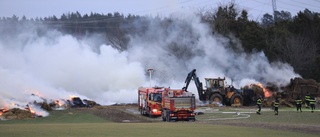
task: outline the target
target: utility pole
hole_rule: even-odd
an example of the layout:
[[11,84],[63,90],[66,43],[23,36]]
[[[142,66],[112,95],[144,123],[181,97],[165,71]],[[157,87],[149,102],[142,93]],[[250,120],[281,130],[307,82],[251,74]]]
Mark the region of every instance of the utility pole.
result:
[[276,0],[272,0],[273,13],[275,13],[276,10],[277,12]]
[[276,0],[272,0],[273,12],[277,11],[276,2]]
[[273,17],[274,21],[276,20],[275,15],[276,10],[277,12],[276,1],[277,0],[272,0],[273,13]]
[[147,71],[149,72],[149,75],[150,87],[152,87],[151,81],[152,79],[151,80],[152,72],[155,70],[151,68],[150,67]]

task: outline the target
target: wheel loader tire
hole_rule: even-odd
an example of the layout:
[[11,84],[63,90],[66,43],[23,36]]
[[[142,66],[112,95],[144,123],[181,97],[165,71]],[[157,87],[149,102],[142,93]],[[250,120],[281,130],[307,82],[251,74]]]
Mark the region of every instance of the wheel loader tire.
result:
[[235,94],[231,97],[230,102],[231,105],[242,106],[243,104],[243,97],[238,93]]
[[218,103],[223,104],[223,99],[221,95],[217,93],[215,93],[210,96],[210,100],[211,104],[215,102]]

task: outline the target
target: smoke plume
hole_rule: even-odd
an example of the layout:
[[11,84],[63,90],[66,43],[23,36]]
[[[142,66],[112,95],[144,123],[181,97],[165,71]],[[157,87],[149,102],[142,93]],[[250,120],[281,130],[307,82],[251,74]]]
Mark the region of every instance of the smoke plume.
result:
[[[30,25],[18,28],[14,36],[6,33],[0,33],[0,40],[0,108],[14,102],[17,104],[25,104],[31,100],[29,95],[34,94],[47,99],[67,99],[71,96],[78,96],[82,98],[90,99],[104,105],[115,103],[133,103],[137,102],[137,90],[139,86],[149,86],[149,74],[145,71],[149,68],[153,68],[152,81],[152,85],[162,86],[174,88],[182,88],[187,75],[192,69],[196,69],[201,82],[206,77],[226,77],[228,84],[232,81],[235,87],[239,87],[258,82],[265,84],[271,82],[281,85],[288,83],[289,79],[298,76],[289,64],[278,62],[270,63],[262,51],[254,54],[236,53],[227,46],[229,40],[217,34],[213,34],[208,26],[202,23],[199,18],[193,15],[184,15],[186,16],[173,17],[164,29],[162,21],[152,19],[148,20],[149,24],[146,30],[143,34],[132,34],[128,36],[130,39],[127,50],[123,51],[113,48],[115,45],[106,45],[99,43],[95,43],[95,41],[101,41],[100,37],[89,37],[81,39],[53,30],[42,27],[43,33],[39,34],[34,31],[35,26]],[[195,88],[191,86],[191,91],[196,94]],[[138,22],[134,25],[144,25]]]

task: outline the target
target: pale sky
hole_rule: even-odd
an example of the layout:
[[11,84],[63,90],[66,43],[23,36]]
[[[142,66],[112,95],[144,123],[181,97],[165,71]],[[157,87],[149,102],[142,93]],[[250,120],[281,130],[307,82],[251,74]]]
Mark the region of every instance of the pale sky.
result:
[[[210,9],[215,8],[220,4],[225,4],[234,1],[239,8],[243,8],[249,10],[249,18],[256,20],[260,20],[263,14],[267,13],[272,14],[272,0],[0,0],[0,17],[11,17],[14,15],[21,17],[24,15],[28,18],[45,17],[56,15],[59,19],[63,13],[74,12],[78,11],[81,15],[93,13],[99,13],[104,14],[118,12],[122,13],[125,15],[131,14],[138,15],[150,15],[154,16],[156,15],[165,16],[173,12],[184,10]],[[307,8],[312,11],[316,12],[320,12],[320,0],[276,0],[277,11],[285,10],[283,11],[290,11],[293,16],[299,11],[303,11],[306,7]]]

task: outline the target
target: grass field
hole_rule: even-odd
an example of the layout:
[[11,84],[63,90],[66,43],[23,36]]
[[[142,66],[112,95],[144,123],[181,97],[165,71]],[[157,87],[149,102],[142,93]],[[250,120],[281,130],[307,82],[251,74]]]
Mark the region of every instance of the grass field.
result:
[[1,136],[10,137],[64,137],[62,136],[71,137],[92,137],[109,136],[116,137],[114,136],[125,137],[138,137],[144,136],[161,137],[165,136],[182,137],[193,137],[197,136],[206,137],[218,136],[235,137],[243,136],[246,137],[256,137],[257,135],[265,137],[281,137],[285,136],[296,137],[315,137],[319,135],[315,135],[292,132],[272,130],[266,129],[256,128],[252,128],[229,126],[214,125],[208,124],[184,123],[79,123],[51,124],[10,124],[0,125],[0,132]]
[[[259,115],[255,114],[256,110],[255,108],[250,109],[236,108],[217,108],[220,110],[215,110],[210,113],[205,113],[205,115],[199,115],[196,120],[224,120],[224,118],[227,120],[232,119],[232,121],[251,123],[259,123],[280,124],[287,124],[298,125],[302,124],[307,125],[315,125],[320,126],[320,111],[318,110],[317,110],[313,113],[311,113],[310,109],[303,109],[303,112],[298,112],[293,108],[280,108],[279,111],[279,115],[274,115],[274,114],[273,110],[266,108],[262,109],[261,115]],[[240,113],[240,115],[236,115],[236,111]],[[249,114],[249,118],[247,118],[248,116]]]
[[[137,137],[145,136],[160,137],[193,137],[197,136],[206,137],[218,136],[233,137],[243,136],[246,137],[254,137],[258,136],[269,137],[281,137],[285,136],[296,137],[317,137],[317,134],[310,134],[303,132],[302,133],[288,130],[282,130],[259,127],[260,126],[254,127],[242,126],[238,124],[233,125],[231,124],[218,124],[221,122],[231,122],[243,124],[254,123],[268,123],[272,125],[283,124],[290,125],[311,126],[320,127],[320,112],[311,113],[309,112],[297,113],[290,108],[280,110],[280,115],[275,116],[272,111],[263,111],[262,115],[257,115],[253,113],[248,113],[251,117],[238,119],[236,118],[245,115],[247,111],[251,112],[255,110],[241,109],[235,109],[224,109],[216,110],[211,113],[206,113],[203,115],[197,115],[197,122],[162,122],[140,123],[115,123],[88,113],[84,113],[78,110],[52,111],[48,117],[23,120],[18,120],[0,121],[0,135],[6,137],[81,137],[98,137],[102,136]],[[233,111],[239,111],[241,115],[234,114]],[[225,120],[217,120],[217,118],[225,118]]]

